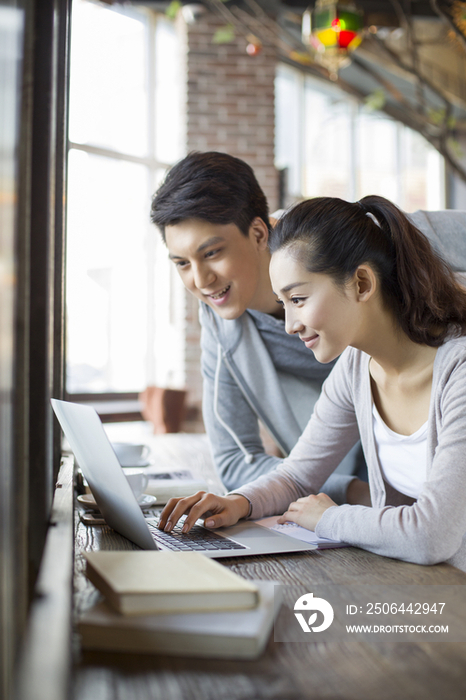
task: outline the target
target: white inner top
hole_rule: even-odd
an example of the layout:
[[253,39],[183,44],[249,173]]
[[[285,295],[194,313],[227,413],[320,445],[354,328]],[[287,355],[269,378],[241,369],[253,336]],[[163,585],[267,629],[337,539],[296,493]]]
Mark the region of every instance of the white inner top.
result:
[[427,422],[413,434],[408,436],[398,434],[390,429],[381,418],[374,403],[373,406],[373,429],[376,449],[380,465],[385,481],[401,493],[414,498],[418,498],[426,479],[427,431]]

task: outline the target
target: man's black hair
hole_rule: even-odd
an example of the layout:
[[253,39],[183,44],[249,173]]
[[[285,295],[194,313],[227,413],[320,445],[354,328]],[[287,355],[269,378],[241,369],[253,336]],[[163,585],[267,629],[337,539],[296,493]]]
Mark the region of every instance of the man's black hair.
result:
[[246,237],[248,234],[250,225],[255,217],[259,217],[269,226],[267,200],[250,166],[242,160],[228,154],[213,152],[192,152],[170,169],[164,181],[153,197],[151,209],[151,221],[158,226],[165,242],[165,226],[174,225],[188,219],[199,219],[216,224],[235,224]]

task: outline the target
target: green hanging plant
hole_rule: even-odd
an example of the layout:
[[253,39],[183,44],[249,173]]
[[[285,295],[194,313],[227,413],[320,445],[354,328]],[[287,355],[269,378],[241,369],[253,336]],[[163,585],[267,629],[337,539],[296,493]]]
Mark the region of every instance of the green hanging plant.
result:
[[460,160],[465,156],[464,152],[459,143],[454,137],[449,137],[447,140],[447,145],[452,154],[459,160]]
[[428,118],[431,122],[437,126],[440,126],[444,122],[446,114],[446,108],[440,108],[438,109],[429,109],[427,114]]
[[212,43],[218,44],[231,43],[235,38],[235,29],[232,24],[228,24],[217,29],[212,39]]
[[382,88],[378,88],[373,92],[368,95],[365,99],[365,105],[368,111],[377,111],[382,110],[386,103],[386,96],[385,92]]
[[176,18],[178,12],[181,8],[183,3],[178,0],[172,0],[167,8],[165,13],[168,18],[172,20]]

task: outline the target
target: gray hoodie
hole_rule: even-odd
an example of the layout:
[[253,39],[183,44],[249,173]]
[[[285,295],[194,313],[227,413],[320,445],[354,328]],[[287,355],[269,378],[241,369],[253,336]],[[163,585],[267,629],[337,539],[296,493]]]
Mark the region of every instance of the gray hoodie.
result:
[[[283,321],[268,314],[249,310],[233,321],[223,319],[206,305],[201,303],[200,309],[203,386],[203,417],[218,472],[226,487],[231,490],[268,473],[283,461],[279,458],[266,454],[260,437],[259,420],[286,455],[290,453],[308,422],[324,381],[334,364],[322,365],[297,337],[286,335]],[[466,212],[451,211],[433,212],[420,211],[410,216],[414,224],[421,229],[456,270],[466,270]],[[333,475],[323,488],[337,503],[345,502],[346,490],[357,461],[354,451],[338,469],[343,473]]]

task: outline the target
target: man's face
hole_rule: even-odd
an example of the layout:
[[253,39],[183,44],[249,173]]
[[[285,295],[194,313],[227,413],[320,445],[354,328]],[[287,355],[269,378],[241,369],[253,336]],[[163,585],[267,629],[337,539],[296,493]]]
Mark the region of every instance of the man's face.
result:
[[188,219],[178,224],[166,226],[165,235],[170,258],[174,263],[186,288],[196,297],[207,304],[224,319],[236,319],[248,308],[253,308],[257,297],[260,277],[260,260],[264,250],[264,244],[259,240],[252,223],[247,237],[235,224],[213,224],[201,219]]

